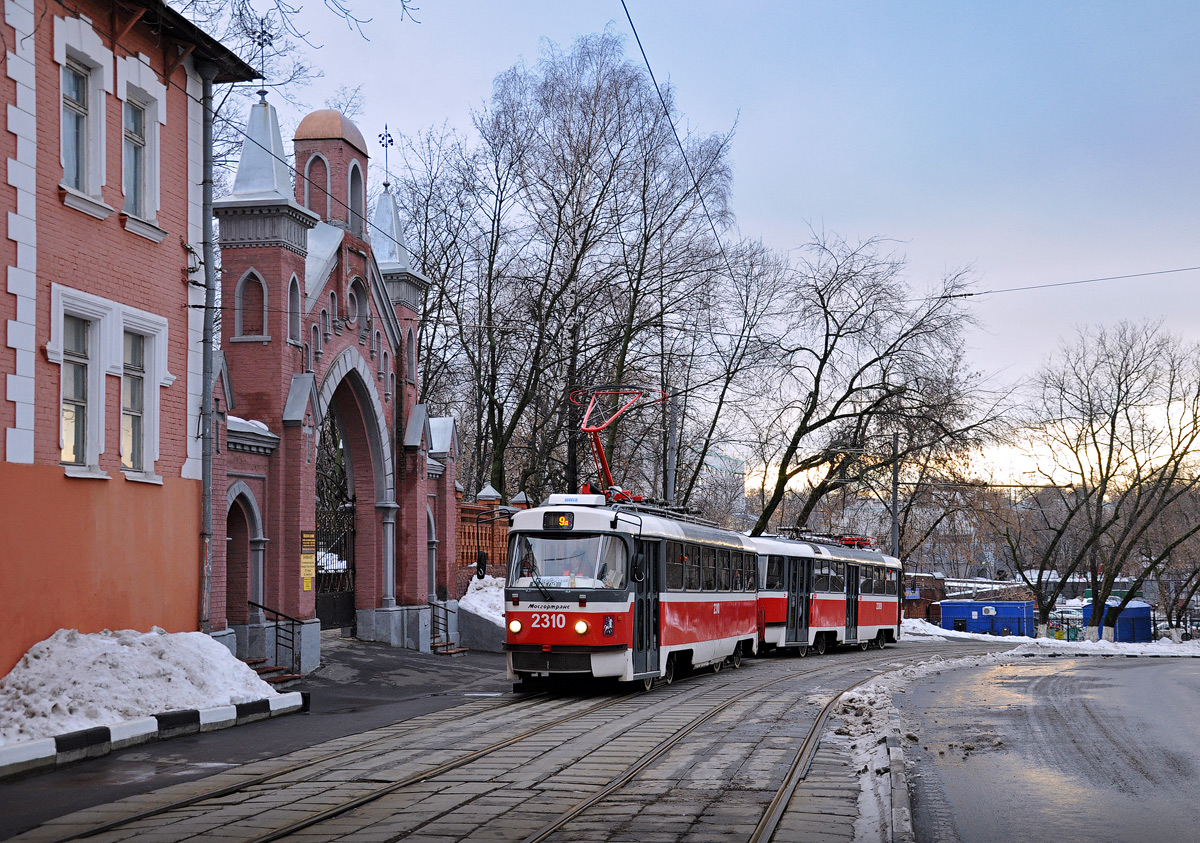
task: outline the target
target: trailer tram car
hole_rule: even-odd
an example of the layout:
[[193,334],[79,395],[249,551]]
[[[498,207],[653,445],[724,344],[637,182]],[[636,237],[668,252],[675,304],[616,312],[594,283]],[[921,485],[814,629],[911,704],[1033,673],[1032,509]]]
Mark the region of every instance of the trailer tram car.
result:
[[864,650],[873,645],[880,648],[900,638],[899,560],[875,551],[851,548],[835,542],[802,541],[775,537],[754,538],[759,556],[759,606],[762,644],[805,655],[810,649],[819,655],[839,645],[857,645]]
[[685,520],[659,509],[608,504],[604,495],[551,495],[546,505],[512,514],[505,595],[508,678],[528,684],[539,678],[567,674],[640,682],[648,690],[656,678],[670,683],[679,669],[740,665],[741,657],[756,653],[759,636],[757,610],[758,557],[753,540],[738,534]]

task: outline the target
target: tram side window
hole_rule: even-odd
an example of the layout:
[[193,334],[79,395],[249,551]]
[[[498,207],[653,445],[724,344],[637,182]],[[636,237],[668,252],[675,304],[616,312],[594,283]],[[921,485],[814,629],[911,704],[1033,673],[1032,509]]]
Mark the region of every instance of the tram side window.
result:
[[784,588],[784,556],[772,555],[767,558],[766,574],[764,588],[772,590]]
[[699,548],[694,545],[687,545],[683,547],[684,555],[685,589],[689,591],[696,591],[700,590],[701,579],[700,572],[700,563]]
[[836,593],[845,593],[845,563],[839,562],[833,562],[830,578],[830,591]]
[[897,595],[897,586],[898,572],[892,571],[885,572],[886,580],[886,594],[891,595]]
[[747,591],[757,591],[757,579],[758,559],[757,555],[750,553],[743,553],[744,579],[744,589]]
[[813,591],[820,592],[830,592],[830,583],[832,571],[829,563],[820,563],[815,567],[814,576]]
[[702,548],[701,561],[702,559],[702,589],[705,591],[714,591],[716,587],[716,564],[715,549],[708,547]]
[[731,576],[730,565],[730,550],[721,549],[716,551],[717,569],[717,590],[722,591],[726,591],[730,590],[730,580]]
[[731,587],[732,591],[740,591],[744,590],[743,579],[743,554],[737,550],[730,553]]
[[683,553],[680,544],[676,542],[667,542],[666,585],[668,590],[681,591],[684,586]]
[[869,595],[875,593],[874,586],[874,579],[875,569],[865,566],[860,569],[861,574],[859,591],[861,595]]

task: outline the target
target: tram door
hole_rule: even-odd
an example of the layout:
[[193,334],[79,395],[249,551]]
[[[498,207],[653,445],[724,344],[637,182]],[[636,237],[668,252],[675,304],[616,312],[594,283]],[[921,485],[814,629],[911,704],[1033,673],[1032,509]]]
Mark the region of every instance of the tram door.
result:
[[785,644],[808,644],[808,611],[812,577],[813,560],[794,557],[784,557],[785,581],[788,596],[785,637]]
[[637,541],[634,561],[630,571],[634,597],[634,614],[633,669],[635,674],[658,671],[659,627],[658,573],[660,552],[660,543]]
[[858,613],[860,584],[859,577],[859,565],[848,564],[846,576],[846,627],[845,640],[846,644],[858,640]]

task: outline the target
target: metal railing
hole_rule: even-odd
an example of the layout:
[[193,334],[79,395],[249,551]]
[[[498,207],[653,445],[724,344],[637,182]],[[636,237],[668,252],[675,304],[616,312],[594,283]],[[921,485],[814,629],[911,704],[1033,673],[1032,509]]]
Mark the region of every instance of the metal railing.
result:
[[451,612],[457,613],[447,605],[430,602],[428,604],[432,610],[431,629],[431,635],[433,642],[441,641],[447,644],[451,643],[449,639],[449,617]]
[[300,673],[300,655],[296,645],[298,638],[298,629],[304,622],[277,610],[252,601],[247,601],[249,606],[256,608],[275,616],[275,664],[283,666],[283,662],[280,658],[280,650],[286,645],[290,654],[288,665],[290,672],[296,674]]

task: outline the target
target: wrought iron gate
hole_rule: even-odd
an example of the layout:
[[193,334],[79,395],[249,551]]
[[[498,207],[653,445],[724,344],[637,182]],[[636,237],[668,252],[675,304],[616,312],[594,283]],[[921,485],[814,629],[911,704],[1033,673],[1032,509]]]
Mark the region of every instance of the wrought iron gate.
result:
[[316,542],[317,546],[316,611],[322,629],[351,627],[353,634],[356,630],[355,593],[355,502],[350,486],[342,435],[332,406],[323,419],[319,444],[317,462]]

